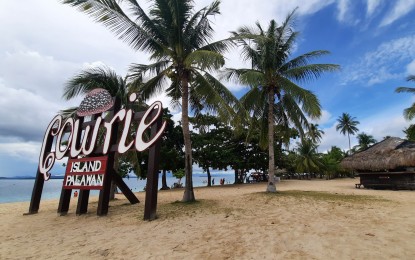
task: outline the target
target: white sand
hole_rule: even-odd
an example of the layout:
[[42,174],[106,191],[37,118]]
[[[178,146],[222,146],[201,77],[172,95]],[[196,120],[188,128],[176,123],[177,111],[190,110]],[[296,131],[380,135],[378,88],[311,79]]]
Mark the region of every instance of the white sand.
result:
[[[59,217],[56,212],[58,205],[58,200],[41,201],[39,214],[27,216],[21,215],[28,211],[29,203],[18,203],[0,204],[0,259],[205,259],[415,259],[415,191],[384,191],[355,189],[354,185],[359,179],[342,179],[329,181],[321,180],[305,181],[287,180],[278,184],[277,189],[282,192],[276,195],[257,193],[265,190],[266,183],[195,189],[195,194],[200,203],[185,205],[173,202],[182,199],[183,190],[165,191],[159,193],[158,219],[151,222],[143,221],[144,193],[137,193],[141,203],[137,205],[129,205],[127,200],[120,194],[116,201],[110,202],[110,210],[107,217],[96,217],[96,198],[90,201],[88,215],[75,216],[76,201],[72,199],[69,215]],[[308,191],[325,191],[339,196],[320,196],[313,193],[303,193],[299,195],[291,190]],[[366,195],[371,197],[344,196],[340,194],[359,195]]]

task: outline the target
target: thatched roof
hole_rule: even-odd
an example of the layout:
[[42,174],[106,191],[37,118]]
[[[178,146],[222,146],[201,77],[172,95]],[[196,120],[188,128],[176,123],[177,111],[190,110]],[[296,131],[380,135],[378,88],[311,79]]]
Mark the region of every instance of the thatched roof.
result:
[[340,164],[343,168],[348,169],[356,170],[379,171],[391,170],[403,167],[415,167],[415,142],[408,141],[400,138],[391,137],[380,142],[361,152],[356,153],[343,159]]

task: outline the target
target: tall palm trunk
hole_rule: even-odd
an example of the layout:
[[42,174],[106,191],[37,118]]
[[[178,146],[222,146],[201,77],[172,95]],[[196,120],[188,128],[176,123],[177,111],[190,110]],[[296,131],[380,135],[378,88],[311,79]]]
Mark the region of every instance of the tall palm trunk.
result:
[[351,145],[350,138],[350,134],[348,131],[348,136],[349,148],[349,152],[351,152]]
[[185,149],[185,189],[182,201],[185,202],[195,201],[194,190],[193,192],[192,169],[192,155],[190,134],[189,125],[188,108],[189,98],[188,79],[188,75],[184,75],[184,77],[182,80],[182,121],[183,133]]
[[273,111],[274,99],[274,88],[272,85],[269,89],[268,94],[268,105],[269,103],[268,112],[268,139],[269,159],[269,163],[268,172],[269,176],[267,188],[267,192],[276,192],[276,187],[274,181],[275,162],[274,159],[274,119],[273,121],[274,115]]

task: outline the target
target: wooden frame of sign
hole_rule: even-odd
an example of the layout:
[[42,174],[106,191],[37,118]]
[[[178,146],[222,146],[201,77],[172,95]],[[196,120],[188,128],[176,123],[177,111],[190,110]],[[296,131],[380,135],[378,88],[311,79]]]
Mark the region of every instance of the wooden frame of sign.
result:
[[[105,145],[98,146],[86,158],[94,159],[94,156],[101,156],[97,159],[105,160],[105,171],[102,184],[94,188],[80,188],[76,213],[78,215],[87,213],[90,189],[100,189],[97,211],[98,216],[107,216],[110,196],[111,180],[115,183],[132,205],[140,202],[137,198],[114,169],[115,155],[117,151],[120,152],[120,145],[117,144],[118,138],[118,129],[120,124],[115,117],[121,109],[120,99],[116,98],[112,109],[108,110],[109,114],[105,118],[105,122],[111,122],[111,127],[107,147],[108,153],[105,152]],[[155,106],[153,104],[148,111],[134,113],[130,121],[145,121],[146,113],[152,123],[147,124],[144,122],[144,129],[149,128],[150,133],[149,140],[151,140],[148,146],[149,153],[146,192],[144,215],[144,220],[152,220],[156,218],[157,199],[158,187],[158,171],[161,141],[160,135],[166,125],[162,121],[161,110],[162,110],[160,101],[158,107],[160,108],[150,111]],[[37,171],[28,214],[34,214],[38,213],[43,188],[46,174],[40,170],[40,164]],[[73,186],[63,184],[59,204],[57,212],[61,215],[66,215],[69,209]],[[76,138],[71,142],[75,142],[75,147],[81,145],[81,135],[86,133],[85,129],[94,125],[101,114],[95,114],[90,121],[84,123],[84,117],[78,118],[80,126],[76,134],[72,133]],[[42,153],[49,152],[48,157],[52,150],[54,139],[62,137],[57,134],[58,129],[53,128],[51,123],[49,131],[55,134],[46,133],[41,154],[40,163],[42,163]],[[65,150],[65,156],[71,158],[77,158],[71,156],[70,149]],[[132,142],[129,147],[123,145],[123,152],[131,150]],[[129,130],[123,129],[123,141]],[[50,164],[47,156],[45,160],[45,165]],[[62,129],[63,132],[68,132],[69,130]],[[65,177],[66,178],[69,172],[68,168]],[[82,161],[82,159],[75,159],[75,161]],[[95,145],[89,143],[90,147]],[[56,146],[59,146],[59,139]],[[128,125],[125,123],[124,128]],[[55,147],[55,150],[60,149]]]

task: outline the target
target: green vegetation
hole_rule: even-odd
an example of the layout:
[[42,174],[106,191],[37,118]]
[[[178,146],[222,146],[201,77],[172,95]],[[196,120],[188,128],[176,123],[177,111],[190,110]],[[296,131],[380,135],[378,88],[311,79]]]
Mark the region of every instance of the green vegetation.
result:
[[[412,120],[415,116],[415,103],[413,103],[410,107],[406,108],[403,112],[404,116],[407,120]],[[409,93],[415,93],[415,88],[405,87],[398,87],[395,91],[398,93],[406,92]],[[415,82],[415,75],[410,75],[407,77],[407,81],[410,81]]]
[[293,30],[292,25],[294,18],[295,9],[287,17],[281,25],[277,24],[275,20],[271,20],[266,30],[258,22],[255,28],[244,26],[233,33],[233,38],[242,48],[241,56],[251,64],[251,68],[236,69],[228,68],[225,75],[228,80],[234,80],[251,88],[240,100],[251,117],[249,121],[251,127],[260,129],[260,143],[261,147],[268,146],[269,161],[268,170],[269,178],[267,191],[275,192],[274,175],[275,168],[274,151],[275,136],[274,125],[280,125],[288,128],[290,123],[302,134],[304,129],[309,129],[308,117],[317,120],[321,115],[321,107],[318,99],[312,92],[301,87],[297,83],[307,82],[318,77],[325,72],[331,72],[339,69],[339,65],[329,64],[310,64],[310,60],[329,54],[328,51],[321,50],[309,52],[294,58],[290,58],[299,33]]
[[344,136],[345,135],[347,134],[349,143],[349,152],[351,149],[350,135],[352,135],[357,134],[358,130],[357,126],[360,122],[354,119],[356,119],[356,118],[347,113],[344,113],[337,119],[338,123],[336,126],[336,130],[341,132]]
[[226,211],[226,209],[218,207],[218,203],[213,200],[196,200],[198,201],[186,202],[176,201],[172,203],[162,204],[158,205],[158,216],[162,218],[178,218],[186,216],[189,217],[193,217],[198,214],[203,213],[214,214],[218,214]]
[[[197,162],[207,173],[210,185],[210,169],[232,169],[235,173],[235,183],[242,183],[251,169],[269,174],[268,191],[276,191],[273,179],[276,168],[278,176],[289,178],[335,178],[350,175],[339,167],[339,162],[348,154],[336,146],[323,153],[318,152],[318,146],[324,135],[318,124],[311,123],[309,119],[319,119],[322,110],[317,95],[301,86],[318,78],[325,73],[339,70],[339,66],[334,64],[314,64],[313,60],[330,54],[325,50],[314,50],[296,57],[292,56],[299,33],[293,27],[295,9],[280,25],[273,19],[265,26],[257,23],[253,26],[243,26],[231,33],[228,39],[212,42],[214,33],[210,20],[220,14],[220,1],[215,1],[200,10],[194,10],[194,2],[190,0],[150,0],[149,10],[144,10],[137,1],[93,0],[88,1],[62,0],[64,4],[70,5],[95,19],[135,50],[148,53],[150,64],[131,64],[128,74],[123,78],[107,67],[89,68],[74,76],[65,87],[64,98],[69,99],[82,95],[95,88],[106,88],[112,95],[120,98],[123,107],[130,107],[136,111],[145,109],[145,101],[160,93],[167,95],[174,104],[182,109],[180,125],[175,125],[168,110],[164,110],[164,119],[167,123],[166,132],[163,140],[161,165],[163,189],[168,189],[165,179],[167,171],[177,172],[184,168],[185,185],[183,201],[194,201],[192,166]],[[225,65],[224,53],[234,46],[240,47],[242,59],[251,65],[247,68],[224,68],[221,79],[237,82],[250,88],[239,100],[215,76]],[[366,149],[376,141],[372,136],[362,132],[357,135],[359,143],[352,151],[350,136],[358,133],[359,120],[344,112],[337,120],[336,130],[348,136],[349,154]],[[144,178],[146,174],[146,154],[127,153],[119,157],[117,167],[122,176],[131,171]],[[138,93],[138,100],[130,104],[126,99],[131,92]],[[410,140],[415,140],[412,126],[404,130]],[[409,107],[405,112],[406,118],[411,119],[415,113]],[[401,87],[395,91],[414,93],[415,89]],[[73,108],[61,112],[67,116],[73,116]],[[415,76],[409,76],[408,80],[415,81]]]
[[311,191],[303,191],[292,190],[288,191],[280,191],[274,194],[270,193],[265,193],[263,192],[250,194],[245,196],[252,196],[256,198],[262,198],[265,200],[279,198],[293,198],[297,200],[305,199],[309,199],[319,201],[324,201],[331,202],[329,201],[340,202],[360,203],[377,202],[383,202],[388,200],[379,198],[374,196],[358,195],[352,195],[332,193],[327,192]]

